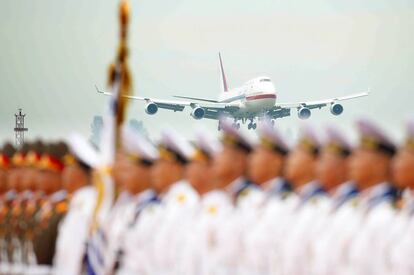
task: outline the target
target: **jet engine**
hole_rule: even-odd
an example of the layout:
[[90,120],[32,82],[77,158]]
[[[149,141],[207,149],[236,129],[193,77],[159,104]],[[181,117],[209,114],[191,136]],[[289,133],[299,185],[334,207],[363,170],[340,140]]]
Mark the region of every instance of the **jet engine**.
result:
[[333,115],[337,115],[335,116],[342,114],[344,109],[342,105],[338,103],[334,103],[333,104],[332,103],[330,107],[330,111]]
[[154,102],[149,102],[145,107],[145,112],[150,115],[154,115],[156,112],[157,114],[158,108],[157,104],[153,103]]
[[194,119],[198,120],[202,119],[205,115],[205,110],[201,107],[196,107],[192,110],[191,115]]
[[301,119],[308,119],[311,115],[311,111],[310,109],[305,107],[301,107],[298,111],[298,117]]

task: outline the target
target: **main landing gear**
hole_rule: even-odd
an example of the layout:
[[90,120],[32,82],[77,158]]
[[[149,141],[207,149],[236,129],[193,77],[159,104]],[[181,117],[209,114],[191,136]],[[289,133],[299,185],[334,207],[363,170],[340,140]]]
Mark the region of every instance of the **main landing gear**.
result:
[[[257,123],[253,121],[255,120],[253,119],[249,119],[248,118],[249,122],[247,126],[248,130],[256,130],[257,128]],[[240,121],[235,119],[233,123],[232,122],[232,127],[236,129],[240,129],[241,126],[239,122],[237,121]],[[219,120],[218,127],[218,131],[222,130],[222,126]],[[243,118],[242,117],[241,121],[243,124],[244,125],[247,119]],[[275,122],[272,118],[271,123],[273,127],[275,124]]]
[[251,129],[255,130],[257,127],[257,123],[255,123],[253,119],[250,119],[250,121],[248,125],[248,130],[252,130]]
[[[240,130],[240,122],[239,124],[236,120],[232,123],[232,127],[238,130],[239,128]],[[218,131],[221,131],[222,130],[222,126],[220,120],[218,123]]]

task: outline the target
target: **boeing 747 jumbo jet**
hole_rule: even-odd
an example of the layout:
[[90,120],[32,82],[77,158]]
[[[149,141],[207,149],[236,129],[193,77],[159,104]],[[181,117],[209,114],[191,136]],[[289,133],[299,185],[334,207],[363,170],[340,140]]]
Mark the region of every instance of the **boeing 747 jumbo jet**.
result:
[[[221,93],[218,100],[207,99],[185,96],[173,96],[180,100],[166,100],[147,97],[131,96],[125,96],[130,99],[143,101],[146,103],[145,110],[147,114],[153,115],[157,113],[159,109],[164,109],[171,110],[175,112],[182,111],[187,107],[191,108],[191,116],[195,119],[199,120],[204,118],[217,120],[222,117],[232,117],[234,120],[234,127],[240,128],[239,120],[244,124],[248,121],[248,129],[256,129],[257,125],[255,121],[265,116],[274,119],[290,116],[291,110],[295,110],[300,119],[308,119],[311,115],[311,110],[329,106],[331,113],[336,116],[342,114],[344,109],[341,103],[346,100],[367,96],[369,92],[364,92],[341,97],[314,101],[291,103],[278,103],[276,90],[270,78],[265,76],[258,77],[250,80],[242,86],[237,88],[229,89],[224,71],[220,52],[219,55],[219,64],[221,83]],[[98,92],[107,95],[111,94],[97,89]],[[217,128],[220,130],[220,123]]]

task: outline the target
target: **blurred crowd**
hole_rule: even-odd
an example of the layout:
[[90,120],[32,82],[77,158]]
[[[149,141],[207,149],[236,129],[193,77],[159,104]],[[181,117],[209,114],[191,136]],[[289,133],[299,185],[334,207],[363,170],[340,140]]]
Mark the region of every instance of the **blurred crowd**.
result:
[[[224,275],[310,274],[315,275],[351,274],[414,274],[414,262],[411,257],[414,253],[414,121],[407,123],[405,143],[395,144],[385,131],[371,121],[362,119],[355,123],[360,138],[357,144],[351,144],[345,135],[337,127],[328,127],[317,133],[310,127],[302,127],[299,140],[293,146],[267,119],[260,122],[257,132],[258,138],[255,143],[241,131],[234,129],[230,122],[222,121],[222,134],[218,140],[208,132],[197,129],[191,143],[172,130],[165,130],[157,142],[153,142],[131,129],[123,128],[121,142],[113,165],[106,170],[115,185],[116,199],[104,222],[98,226],[102,242],[98,245],[91,245],[94,215],[102,202],[96,185],[95,148],[88,143],[69,138],[63,142],[48,142],[36,141],[15,149],[10,143],[2,147],[0,158],[0,274],[75,274]],[[97,263],[90,263],[94,255]]]

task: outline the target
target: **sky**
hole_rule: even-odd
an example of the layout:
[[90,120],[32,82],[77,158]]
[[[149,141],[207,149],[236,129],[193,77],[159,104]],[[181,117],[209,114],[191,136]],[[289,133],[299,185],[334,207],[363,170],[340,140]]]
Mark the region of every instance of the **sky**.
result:
[[[257,76],[268,75],[274,82],[280,102],[312,100],[341,96],[371,89],[369,97],[344,103],[345,112],[339,117],[332,116],[327,108],[313,111],[310,121],[320,133],[326,124],[339,125],[352,139],[356,136],[353,123],[357,117],[372,117],[398,141],[404,135],[404,122],[412,115],[414,58],[414,0],[290,0],[225,0],[130,0],[132,18],[129,32],[130,64],[135,95],[169,99],[174,94],[216,99],[220,89],[218,70],[217,53],[221,52],[230,87],[236,87]],[[108,66],[115,58],[118,34],[117,1],[101,0],[39,0],[35,1],[13,0],[1,0],[0,5],[0,141],[13,140],[14,115],[20,107],[26,113],[27,139],[41,137],[47,139],[64,138],[69,132],[77,131],[86,136],[90,136],[90,126],[94,115],[103,115],[107,98],[96,93],[94,85],[105,88]],[[129,104],[128,117],[143,121],[145,128],[155,139],[163,128],[172,127],[190,139],[195,127],[202,126],[217,134],[217,122],[208,120],[196,121],[190,117],[190,109],[177,114],[163,109],[153,116],[144,113],[144,104],[134,101]],[[293,111],[291,117],[277,120],[278,127],[289,136],[295,137],[301,122]]]

